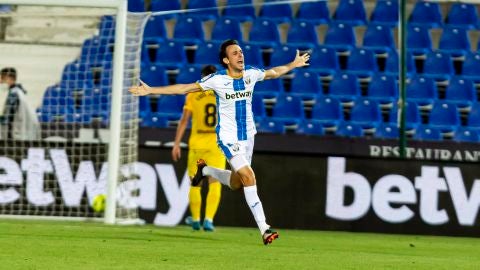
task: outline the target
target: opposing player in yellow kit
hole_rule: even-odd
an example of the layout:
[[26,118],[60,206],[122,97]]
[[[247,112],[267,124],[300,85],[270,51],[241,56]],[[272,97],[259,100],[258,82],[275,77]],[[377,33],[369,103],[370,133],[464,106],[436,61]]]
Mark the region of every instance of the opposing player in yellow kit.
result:
[[[192,119],[191,131],[188,144],[189,146],[187,166],[190,179],[193,178],[197,170],[197,160],[202,159],[208,162],[209,166],[225,169],[226,163],[226,159],[217,144],[216,132],[215,129],[217,122],[217,112],[215,95],[213,91],[207,91],[203,92],[195,92],[187,95],[181,119],[177,128],[174,146],[172,150],[172,160],[177,161],[181,158],[180,143],[190,119]],[[206,231],[214,231],[213,219],[217,211],[221,196],[221,184],[215,179],[209,176],[209,189],[206,200],[205,216],[202,228]],[[201,185],[197,186],[191,186],[189,194],[191,218],[191,225],[194,230],[200,230],[200,220],[202,200],[201,191]],[[204,77],[216,72],[215,66],[209,65],[203,68],[201,74]]]

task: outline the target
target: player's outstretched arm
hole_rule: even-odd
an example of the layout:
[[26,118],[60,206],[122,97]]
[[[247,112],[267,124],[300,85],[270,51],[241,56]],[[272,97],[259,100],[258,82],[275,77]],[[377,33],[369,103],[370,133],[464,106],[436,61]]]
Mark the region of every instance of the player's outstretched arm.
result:
[[200,86],[196,83],[186,84],[178,84],[166,86],[158,87],[151,87],[146,84],[142,81],[140,81],[140,85],[136,86],[132,86],[129,90],[129,92],[136,96],[143,96],[151,94],[161,94],[168,95],[185,94],[191,92],[199,91],[201,90]]
[[300,55],[299,50],[297,50],[295,59],[291,62],[285,65],[274,67],[270,69],[265,71],[265,78],[263,79],[273,79],[278,78],[283,75],[295,68],[301,67],[309,65],[308,60],[309,62],[310,55],[307,53]]

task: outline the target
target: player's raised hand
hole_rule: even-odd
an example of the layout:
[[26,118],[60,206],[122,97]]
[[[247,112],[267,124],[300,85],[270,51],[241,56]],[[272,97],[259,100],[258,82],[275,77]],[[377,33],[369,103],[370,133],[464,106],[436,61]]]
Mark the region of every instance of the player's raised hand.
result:
[[144,96],[150,94],[150,87],[141,80],[140,81],[140,85],[136,86],[132,86],[129,90],[129,92],[136,96]]
[[309,64],[308,62],[310,58],[310,54],[309,53],[305,53],[301,55],[300,54],[299,50],[297,48],[296,55],[296,56],[293,62],[295,66],[295,67],[299,67],[308,66]]

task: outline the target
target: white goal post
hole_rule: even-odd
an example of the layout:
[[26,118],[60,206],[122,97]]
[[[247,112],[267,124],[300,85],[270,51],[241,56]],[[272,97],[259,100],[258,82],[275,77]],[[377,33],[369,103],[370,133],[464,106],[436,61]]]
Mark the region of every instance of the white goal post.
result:
[[[118,185],[119,173],[121,169],[122,141],[121,143],[122,122],[122,109],[124,94],[129,84],[135,83],[138,77],[134,76],[128,78],[124,78],[125,56],[127,33],[128,14],[127,7],[127,0],[4,0],[1,4],[17,5],[55,7],[53,6],[88,8],[106,8],[116,10],[114,25],[115,37],[114,41],[113,58],[111,81],[111,96],[109,102],[110,106],[109,119],[108,160],[108,176],[106,192],[107,198],[106,207],[104,215],[104,222],[108,224],[113,224],[118,223],[117,203]],[[137,28],[142,34],[147,15],[143,14],[138,24],[143,26]],[[134,101],[132,107],[138,105],[138,101]],[[136,148],[136,142],[129,141]],[[140,73],[137,69],[131,73]],[[137,124],[136,119],[131,122]],[[45,218],[40,215],[38,218]],[[136,134],[134,138],[136,140]]]

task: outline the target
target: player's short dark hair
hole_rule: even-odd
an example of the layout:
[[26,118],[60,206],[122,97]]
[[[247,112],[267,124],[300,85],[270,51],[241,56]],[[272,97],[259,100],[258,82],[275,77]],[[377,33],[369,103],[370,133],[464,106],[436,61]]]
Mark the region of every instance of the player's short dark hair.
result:
[[7,68],[3,68],[0,72],[0,76],[3,77],[9,77],[15,80],[16,80],[17,76],[17,73],[15,68],[9,67],[5,67]]
[[226,49],[228,46],[233,45],[239,45],[239,44],[236,40],[231,39],[224,41],[221,45],[219,55],[219,60],[221,65],[226,68],[229,66],[223,62],[223,58],[224,58],[227,56]]
[[207,65],[203,67],[201,71],[201,76],[202,78],[216,72],[217,70],[215,66],[213,65]]

